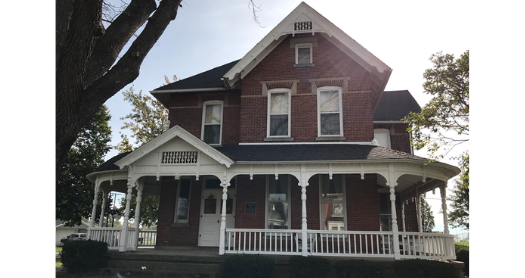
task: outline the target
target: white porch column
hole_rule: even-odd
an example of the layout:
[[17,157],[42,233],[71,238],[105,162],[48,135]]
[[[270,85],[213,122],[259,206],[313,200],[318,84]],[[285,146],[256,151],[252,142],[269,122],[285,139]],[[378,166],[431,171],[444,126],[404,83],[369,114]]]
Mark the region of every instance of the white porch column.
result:
[[127,239],[128,227],[128,223],[130,208],[130,201],[132,197],[132,192],[133,184],[129,178],[128,179],[127,189],[126,204],[124,217],[122,231],[119,243],[119,252],[125,252],[127,247]]
[[219,251],[219,255],[221,255],[225,254],[225,244],[226,236],[225,232],[226,226],[226,209],[227,199],[228,197],[227,190],[231,183],[224,181],[222,183],[223,190],[222,199],[221,217],[220,234]]
[[107,195],[105,191],[104,190],[100,190],[102,191],[103,201],[101,208],[101,212],[99,222],[99,227],[103,227],[104,225],[104,216],[106,204]]
[[418,232],[423,232],[422,225],[421,205],[421,203],[420,194],[417,193],[416,195],[417,207],[417,214],[418,228]]
[[144,185],[144,181],[140,181],[137,190],[136,203],[135,214],[133,227],[136,229],[135,231],[133,243],[134,247],[133,250],[136,251],[138,246],[139,227],[140,219],[140,212],[142,197],[142,193]]
[[307,247],[308,247],[307,226],[307,220],[306,199],[307,199],[306,192],[306,188],[308,185],[307,179],[303,177],[303,179],[297,184],[301,187],[301,191],[302,213],[302,224],[301,228],[302,248],[302,253],[301,255],[306,257],[308,253]]
[[403,227],[403,231],[406,232],[405,216],[405,209],[404,211],[405,206],[403,205],[405,205],[405,201],[403,199],[401,203],[402,220]]
[[95,227],[94,226],[96,215],[96,208],[98,199],[99,187],[98,177],[95,182],[95,190],[94,195],[93,206],[91,216],[91,218],[89,222],[88,235],[87,234],[88,240],[91,236],[91,228]]
[[391,181],[391,185],[389,185],[390,189],[391,211],[393,239],[394,256],[395,260],[400,260],[399,235],[397,220],[397,216],[395,203],[396,199],[395,194],[395,189],[396,183]]
[[444,229],[444,233],[448,235],[449,234],[448,219],[447,207],[446,200],[446,191],[447,183],[445,180],[444,185],[440,186],[441,199],[442,203],[443,217]]

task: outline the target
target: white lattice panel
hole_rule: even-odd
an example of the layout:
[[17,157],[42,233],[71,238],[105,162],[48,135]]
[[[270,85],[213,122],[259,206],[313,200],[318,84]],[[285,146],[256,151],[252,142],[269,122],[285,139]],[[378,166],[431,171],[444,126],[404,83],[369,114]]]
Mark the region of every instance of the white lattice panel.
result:
[[162,158],[161,163],[164,164],[192,164],[197,163],[198,156],[198,152],[196,151],[172,151],[168,152],[162,152]]

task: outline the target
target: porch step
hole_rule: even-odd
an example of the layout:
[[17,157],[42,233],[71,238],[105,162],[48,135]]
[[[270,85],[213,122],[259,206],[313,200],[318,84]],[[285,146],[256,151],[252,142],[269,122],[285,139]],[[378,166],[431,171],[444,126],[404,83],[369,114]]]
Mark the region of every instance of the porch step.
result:
[[110,253],[108,260],[108,267],[100,270],[102,275],[110,275],[113,277],[118,277],[117,274],[127,278],[132,277],[171,277],[214,278],[219,273],[223,258],[218,256],[195,256],[173,255],[153,254],[149,253],[145,254],[127,253]]

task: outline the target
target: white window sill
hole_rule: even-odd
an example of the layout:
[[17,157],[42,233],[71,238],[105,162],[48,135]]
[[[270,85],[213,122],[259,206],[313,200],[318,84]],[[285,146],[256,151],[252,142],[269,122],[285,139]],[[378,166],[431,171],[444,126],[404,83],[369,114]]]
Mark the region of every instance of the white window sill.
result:
[[294,64],[294,67],[310,67],[315,65],[314,63],[311,63],[307,64]]
[[342,136],[319,136],[321,137],[316,137],[316,141],[338,141],[342,140],[346,141],[346,137]]
[[264,141],[271,142],[288,141],[294,141],[294,138],[290,137],[267,137],[269,138],[264,138]]

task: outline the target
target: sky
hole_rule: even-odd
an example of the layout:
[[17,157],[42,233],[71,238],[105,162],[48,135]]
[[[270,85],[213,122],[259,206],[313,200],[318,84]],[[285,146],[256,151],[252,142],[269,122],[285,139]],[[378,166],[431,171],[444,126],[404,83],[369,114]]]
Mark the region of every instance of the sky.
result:
[[[525,63],[523,31],[525,24],[522,3],[514,0],[487,1],[459,0],[425,1],[387,0],[367,1],[345,0],[308,0],[307,3],[394,70],[385,90],[409,90],[422,107],[429,99],[422,92],[422,73],[432,65],[428,59],[432,54],[440,51],[458,56],[469,48],[471,52],[471,87],[473,92],[471,114],[471,219],[472,264],[471,272],[473,277],[512,277],[516,271],[511,267],[521,265],[520,256],[513,256],[516,244],[488,244],[494,236],[509,235],[516,231],[517,212],[521,211],[525,189],[521,180],[523,151],[518,137],[524,92],[520,82],[523,78],[521,67]],[[4,223],[20,223],[21,215],[32,220],[33,227],[45,227],[43,233],[50,242],[38,241],[44,248],[32,248],[30,253],[16,241],[6,242],[4,247],[17,257],[23,256],[25,261],[11,262],[6,272],[23,269],[42,277],[54,277],[52,248],[54,235],[54,198],[55,120],[55,75],[54,1],[25,0],[23,14],[18,1],[7,1],[3,6],[5,12],[1,18],[4,42],[0,46],[2,56],[2,93],[0,114],[3,118],[1,142],[3,163],[3,201],[1,205],[4,212]],[[150,91],[165,83],[163,76],[185,78],[241,58],[281,20],[298,5],[301,1],[281,0],[253,0],[263,10],[257,14],[263,29],[254,22],[247,0],[225,0],[221,1],[185,0],[177,16],[145,59],[139,77],[132,83],[136,90]],[[118,142],[121,123],[118,119],[131,111],[119,93],[107,102],[112,118],[114,145]],[[504,254],[506,268],[490,267],[502,257],[487,254]],[[19,229],[17,237],[29,238],[34,229]],[[46,217],[33,217],[36,211]],[[29,271],[27,261],[35,262]],[[434,213],[437,220],[442,216]]]
[[[429,59],[432,54],[439,52],[453,54],[458,57],[471,47],[470,40],[462,28],[457,28],[458,23],[457,14],[448,12],[450,8],[446,1],[436,4],[400,1],[381,1],[381,6],[375,1],[319,1],[313,0],[305,2],[316,10],[386,64],[393,70],[385,90],[409,90],[421,107],[431,98],[422,92],[423,72],[433,66]],[[171,23],[157,43],[148,54],[141,67],[139,77],[131,84],[123,89],[128,90],[132,85],[134,90],[146,93],[166,84],[164,75],[172,82],[174,74],[180,80],[241,58],[294,9],[298,6],[301,1],[284,0],[254,1],[260,9],[256,14],[259,25],[253,19],[253,13],[248,1],[231,0],[221,1],[194,0],[196,1],[184,1],[175,21]],[[117,145],[121,139],[120,133],[131,135],[127,130],[121,130],[124,121],[120,119],[131,112],[131,106],[123,100],[123,94],[119,92],[106,102],[111,114],[112,146]],[[439,190],[433,195],[427,195],[427,201],[433,209],[436,225],[434,230],[440,231],[444,229]],[[458,10],[470,8],[467,2],[453,2]],[[112,150],[105,156],[108,159],[118,154],[117,150]],[[466,231],[450,228],[450,233],[457,234]],[[445,158],[444,162],[455,165],[456,161]],[[436,15],[441,15],[440,20],[427,20]],[[415,154],[426,157],[425,151],[420,151]],[[448,195],[454,183],[450,183]]]

